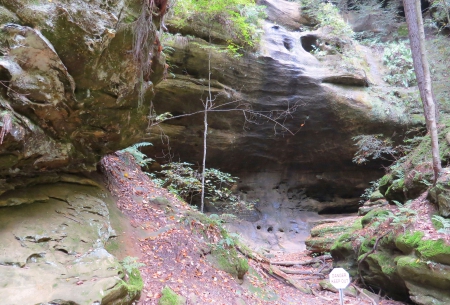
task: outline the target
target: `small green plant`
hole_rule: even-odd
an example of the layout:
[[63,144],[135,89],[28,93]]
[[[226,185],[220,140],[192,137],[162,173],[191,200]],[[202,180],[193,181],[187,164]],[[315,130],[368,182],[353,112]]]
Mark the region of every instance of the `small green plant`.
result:
[[433,215],[432,217],[432,221],[436,228],[438,228],[438,232],[441,233],[450,234],[450,219],[445,218],[439,215]]
[[302,6],[302,10],[312,17],[318,22],[317,27],[326,28],[331,29],[331,34],[338,37],[343,38],[351,38],[355,35],[349,24],[344,20],[340,14],[338,6],[337,6],[330,2],[326,1],[306,0],[301,1]]
[[180,305],[185,304],[185,300],[180,296],[173,291],[170,287],[166,286],[162,289],[161,293],[161,297],[158,301],[158,305]]
[[140,291],[142,291],[144,284],[143,280],[140,273],[139,268],[145,266],[143,263],[138,262],[138,258],[132,257],[127,256],[120,262],[125,270],[128,277],[128,281],[121,281],[121,285],[125,286],[129,293],[133,295],[133,299],[139,296]]
[[147,155],[143,153],[139,150],[140,147],[151,146],[152,146],[152,143],[148,142],[140,142],[119,151],[119,153],[127,153],[131,154],[134,158],[136,163],[137,164],[142,167],[143,167],[147,166],[150,162],[151,163],[155,161],[151,158],[147,158]]
[[[193,164],[185,162],[172,162],[162,166],[163,170],[157,173],[153,181],[159,185],[166,188],[171,192],[179,196],[188,202],[192,203],[201,192],[201,171],[192,168]],[[214,168],[210,168],[205,170],[205,196],[211,204],[217,204],[223,212],[238,212],[241,210],[253,209],[254,202],[245,202],[232,192],[231,188],[236,182],[238,178]]]
[[121,262],[121,264],[128,274],[134,273],[133,272],[133,271],[140,268],[146,265],[140,262],[139,262],[137,257],[133,257],[127,256]]
[[[265,18],[264,7],[256,4],[254,0],[178,0],[174,8],[174,16],[180,17],[175,21],[175,25],[179,27],[185,26],[188,21],[194,18],[203,22],[210,26],[219,25],[223,28],[234,38],[243,42],[242,47],[254,47],[259,38],[261,31],[259,23],[260,19]],[[235,49],[232,44],[231,49]]]
[[369,200],[372,193],[378,189],[379,183],[380,180],[375,180],[377,181],[372,181],[370,182],[371,186],[365,189],[363,194],[359,197],[363,198],[358,202],[361,204],[362,204],[368,200]]
[[353,162],[357,164],[363,164],[369,161],[369,159],[386,159],[386,156],[394,157],[398,153],[397,149],[393,145],[392,140],[388,138],[382,139],[383,135],[381,134],[377,134],[373,135],[364,135],[356,136],[351,139],[357,143],[355,145],[359,148],[354,157]]
[[413,63],[411,50],[408,45],[404,42],[394,42],[389,44],[385,47],[383,57],[383,61],[389,71],[388,75],[384,76],[384,80],[390,84],[397,85],[405,87],[409,87],[414,85],[417,83],[416,80]]

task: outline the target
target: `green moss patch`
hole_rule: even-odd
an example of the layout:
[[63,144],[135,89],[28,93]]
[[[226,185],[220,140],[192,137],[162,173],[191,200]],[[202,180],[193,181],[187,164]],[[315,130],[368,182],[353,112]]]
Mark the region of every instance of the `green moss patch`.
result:
[[170,287],[166,286],[162,289],[162,295],[160,299],[158,301],[158,305],[182,305],[186,303],[186,299],[184,297],[180,296],[173,291]]
[[225,249],[222,247],[215,247],[212,252],[208,257],[208,260],[213,266],[230,274],[236,278],[242,280],[247,271],[249,267],[247,259],[240,257],[237,252],[234,248]]
[[446,245],[444,241],[440,239],[436,241],[432,240],[421,241],[418,246],[417,250],[422,258],[436,262],[445,264],[450,265],[450,246]]
[[373,210],[372,210],[364,216],[361,220],[361,224],[363,228],[365,227],[372,222],[376,218],[389,215],[389,213],[387,210],[381,209],[375,209]]
[[423,232],[417,231],[418,232],[411,233],[409,232],[405,234],[398,236],[395,240],[395,246],[405,254],[409,254],[417,247],[418,247],[420,242],[424,235]]

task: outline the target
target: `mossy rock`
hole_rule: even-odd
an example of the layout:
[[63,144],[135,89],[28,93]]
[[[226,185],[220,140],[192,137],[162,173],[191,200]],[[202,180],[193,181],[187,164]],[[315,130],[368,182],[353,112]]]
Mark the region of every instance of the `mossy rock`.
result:
[[405,190],[408,198],[417,198],[421,194],[428,189],[430,184],[433,180],[434,174],[431,162],[424,162],[417,165],[412,169],[408,172],[405,178]]
[[376,218],[381,216],[385,216],[389,215],[389,211],[388,211],[384,209],[379,208],[371,210],[367,215],[366,215],[361,219],[361,223],[363,228],[367,226],[369,224]]
[[331,255],[332,255],[335,267],[339,267],[343,268],[347,270],[351,276],[357,276],[357,251],[353,248],[352,243],[355,238],[351,233],[345,233],[338,238],[333,245],[330,250]]
[[438,182],[435,186],[430,189],[429,194],[429,200],[438,205],[440,215],[446,217],[450,216],[450,183],[447,178],[443,180]]
[[433,305],[436,304],[449,304],[450,298],[450,292],[447,287],[450,287],[450,266],[420,260],[413,256],[403,256],[397,260],[397,266],[399,274],[406,283],[412,300],[423,300],[419,304]]
[[395,240],[395,244],[397,248],[405,254],[411,254],[415,248],[419,246],[420,242],[424,235],[423,232],[418,231],[413,233],[408,233],[398,236]]
[[336,240],[339,236],[345,233],[350,233],[354,231],[362,228],[361,223],[359,217],[357,220],[351,219],[337,222],[320,224],[311,229],[310,237],[305,241],[306,246],[307,250],[311,251],[315,253],[322,253],[329,252]]
[[364,204],[363,206],[358,209],[358,214],[359,216],[363,216],[367,215],[370,211],[377,209],[379,209],[389,204],[387,200],[383,199],[379,199],[379,200],[372,202],[369,201]]
[[330,237],[319,237],[309,238],[305,241],[306,247],[307,250],[312,252],[315,253],[320,253],[329,252],[336,239],[335,235]]
[[392,174],[386,174],[381,178],[379,182],[379,186],[378,189],[380,193],[384,195],[390,186],[392,184],[393,180]]
[[158,305],[182,305],[186,304],[186,298],[183,297],[175,293],[170,287],[166,286],[162,289],[161,294],[162,294],[161,298],[158,301]]
[[378,190],[374,192],[370,195],[370,202],[375,202],[379,200],[384,198],[384,195]]
[[398,273],[394,255],[392,253],[378,250],[376,253],[370,254],[361,264],[361,272],[363,275],[366,283],[374,287],[378,287],[387,292],[391,296],[393,296],[398,299],[408,299],[408,289]]
[[216,247],[207,258],[210,263],[215,267],[230,274],[237,279],[242,280],[244,276],[247,272],[249,267],[247,259],[240,257],[237,252],[234,248],[225,249],[221,247]]
[[345,232],[349,229],[348,222],[337,222],[335,223],[327,223],[318,225],[313,228],[312,228],[310,233],[311,237],[326,237],[332,234],[341,233]]
[[403,178],[395,180],[394,180],[391,185],[387,190],[385,194],[386,199],[390,201],[398,201],[402,203],[406,201],[405,192],[405,182]]
[[418,245],[417,250],[421,257],[427,260],[430,260],[439,263],[450,265],[450,245],[448,245],[441,239],[436,241],[432,240],[426,240],[419,242],[419,247]]

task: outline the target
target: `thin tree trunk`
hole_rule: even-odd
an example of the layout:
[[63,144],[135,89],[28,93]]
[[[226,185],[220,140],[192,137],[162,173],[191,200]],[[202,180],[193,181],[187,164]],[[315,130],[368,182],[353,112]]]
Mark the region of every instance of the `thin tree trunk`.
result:
[[[211,49],[209,49],[208,58],[208,95],[205,102],[204,109],[204,129],[203,146],[204,144],[203,150],[202,173],[202,179],[201,184],[202,188],[201,195],[201,212],[203,213],[204,209],[205,191],[205,181],[206,167],[207,145],[207,138],[208,128],[207,117],[208,111],[211,106],[212,101],[211,84]],[[209,39],[210,44],[212,39]]]
[[430,73],[425,50],[425,39],[422,15],[421,10],[421,5],[419,0],[403,0],[405,14],[408,26],[409,36],[415,72],[423,105],[427,128],[431,138],[432,159],[434,174],[434,182],[435,184],[442,169],[440,160],[437,127],[437,108],[433,99]]

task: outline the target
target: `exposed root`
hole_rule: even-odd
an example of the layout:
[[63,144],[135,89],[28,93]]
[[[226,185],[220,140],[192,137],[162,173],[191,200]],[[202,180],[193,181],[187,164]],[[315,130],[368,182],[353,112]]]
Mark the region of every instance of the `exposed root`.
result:
[[352,286],[361,294],[371,301],[373,305],[377,305],[377,303],[374,299],[369,296],[361,289],[354,284],[352,282],[351,286]]
[[332,255],[323,255],[314,258],[310,260],[305,262],[299,261],[294,261],[276,262],[270,262],[270,264],[275,265],[285,266],[302,265],[308,265],[313,264],[319,262],[324,262],[325,260],[333,258],[330,256]]
[[364,260],[371,254],[374,253],[378,245],[378,244],[381,240],[383,238],[387,235],[393,231],[391,230],[389,230],[382,235],[377,238],[372,249],[364,255],[358,263],[358,273],[360,277],[362,283],[365,287],[365,282],[361,273],[361,265]]
[[262,265],[262,266],[268,274],[272,275],[273,276],[274,274],[278,277],[283,279],[288,283],[302,292],[306,294],[310,294],[312,293],[310,288],[308,287],[304,287],[299,284],[293,279],[291,278],[283,272],[278,268],[272,265]]

